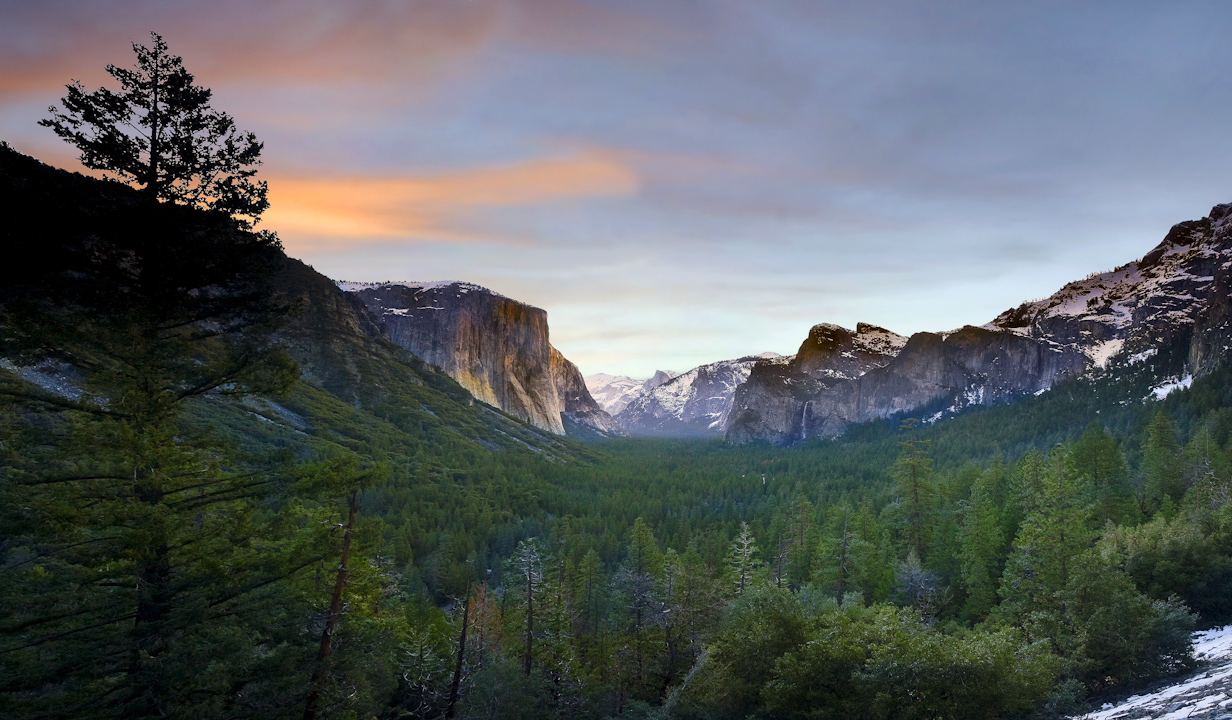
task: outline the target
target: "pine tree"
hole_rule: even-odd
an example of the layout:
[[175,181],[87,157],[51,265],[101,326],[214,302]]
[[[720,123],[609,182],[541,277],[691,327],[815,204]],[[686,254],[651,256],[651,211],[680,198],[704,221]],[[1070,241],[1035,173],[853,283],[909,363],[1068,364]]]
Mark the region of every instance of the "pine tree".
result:
[[524,675],[529,676],[534,665],[536,639],[542,630],[536,628],[537,617],[542,614],[543,566],[543,550],[534,538],[519,543],[511,562],[510,572],[506,576],[510,578],[512,587],[506,593],[512,592],[520,599],[521,608],[516,617],[521,624],[520,628],[521,648],[520,656]]
[[575,572],[573,594],[576,601],[579,634],[582,638],[592,640],[599,631],[601,621],[604,615],[605,593],[607,583],[601,558],[596,550],[592,548],[583,557]]
[[1094,535],[1089,522],[1091,510],[1081,490],[1081,485],[1073,473],[1066,448],[1058,445],[1045,459],[1039,478],[1040,484],[1029,504],[1032,510],[1024,519],[1002,576],[1000,592],[1002,599],[998,614],[1025,628],[1033,639],[1050,638],[1059,643],[1063,633],[1060,624],[1065,614],[1064,591],[1070,581],[1074,558],[1091,546]]
[[829,511],[817,552],[818,564],[817,579],[828,593],[832,593],[840,606],[849,592],[860,591],[861,563],[867,553],[867,544],[858,537],[856,515],[847,504],[834,507]]
[[1089,490],[1089,495],[1095,506],[1093,521],[1098,527],[1109,521],[1118,524],[1132,523],[1140,517],[1124,458],[1114,439],[1097,422],[1092,422],[1074,445],[1070,457],[1074,471],[1080,478],[1084,478]]
[[[928,442],[912,438],[899,443],[900,451],[892,470],[896,483],[897,500],[902,526],[901,533],[907,548],[914,551],[921,562],[926,560],[931,531],[936,489],[934,482],[931,460],[927,455]],[[904,426],[914,431],[914,425],[905,421]]]
[[1181,462],[1181,451],[1171,422],[1164,411],[1160,410],[1155,415],[1147,429],[1142,458],[1142,495],[1141,504],[1145,513],[1153,513],[1166,507],[1176,509],[1186,489],[1185,477]]
[[266,182],[253,180],[263,146],[252,133],[239,133],[231,116],[210,108],[211,90],[193,84],[195,77],[186,71],[181,58],[170,54],[166,42],[157,33],[151,33],[151,46],[131,45],[138,59],[134,70],[107,65],[105,70],[121,85],[118,93],[104,88],[88,93],[76,80],[67,86],[68,94],[62,99],[63,111],[51,106],[52,117],[39,122],[79,149],[81,164],[126,182],[140,185],[149,198],[222,211],[237,218],[248,228],[268,207]]
[[733,579],[735,594],[739,595],[745,592],[751,585],[758,569],[758,564],[754,556],[757,550],[751,530],[746,522],[742,522],[739,533],[732,545],[729,553],[728,562],[729,570]]
[[658,691],[647,686],[647,666],[656,659],[663,648],[661,629],[664,606],[658,592],[663,569],[663,557],[648,525],[639,517],[630,531],[626,559],[615,575],[614,584],[621,599],[624,631],[621,640],[621,649],[623,684],[632,697],[648,700],[657,697]]
[[966,589],[967,597],[965,612],[968,618],[978,620],[986,616],[997,600],[997,579],[1000,574],[1000,565],[1005,547],[1000,525],[1000,509],[995,504],[992,498],[996,477],[994,473],[985,472],[981,474],[972,487],[971,496],[963,509],[963,525],[961,533],[961,547],[962,578]]
[[253,606],[287,589],[277,581],[314,561],[276,535],[281,529],[262,500],[279,496],[290,484],[281,467],[245,456],[179,423],[186,405],[288,387],[298,372],[269,338],[285,311],[270,287],[281,256],[271,239],[243,232],[230,220],[175,206],[102,205],[88,210],[69,197],[63,212],[50,219],[45,243],[59,249],[56,266],[30,266],[22,288],[0,307],[0,353],[22,365],[56,361],[80,379],[77,394],[53,395],[9,380],[1,390],[41,427],[24,456],[25,467],[9,469],[8,490],[23,513],[4,515],[2,534],[11,539],[3,559],[34,558],[23,567],[69,584],[58,589],[20,582],[14,591],[22,600],[6,607],[0,620],[0,655],[23,668],[6,688],[36,702],[54,702],[64,713],[109,708],[133,717],[216,712],[239,696],[233,687],[262,682],[255,665],[237,663],[229,681],[201,670],[215,660],[207,649],[258,643],[273,629],[240,631]]

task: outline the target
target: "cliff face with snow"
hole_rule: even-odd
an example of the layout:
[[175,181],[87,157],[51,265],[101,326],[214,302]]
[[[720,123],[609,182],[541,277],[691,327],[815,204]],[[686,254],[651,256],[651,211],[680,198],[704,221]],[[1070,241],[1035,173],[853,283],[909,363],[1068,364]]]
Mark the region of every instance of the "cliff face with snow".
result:
[[472,284],[457,282],[431,283],[338,283],[342,289],[355,294],[382,323],[383,331],[393,342],[443,370],[478,399],[550,432],[564,434],[568,424],[601,434],[621,434],[620,428],[590,395],[576,366],[550,345],[546,312]]
[[700,366],[673,378],[656,387],[635,396],[615,418],[630,434],[648,436],[717,436],[723,433],[736,389],[747,380],[752,367],[760,361],[778,358],[773,352],[716,362]]
[[[852,351],[811,351],[819,360],[808,367],[796,360],[786,366],[758,365],[736,396],[726,436],[735,443],[759,439],[784,444],[842,433],[848,425],[916,411],[925,406],[944,407],[933,418],[974,405],[990,405],[1045,391],[1062,378],[1105,366],[1113,357],[1141,357],[1178,343],[1188,348],[1188,360],[1182,374],[1188,377],[1205,372],[1226,360],[1232,336],[1232,205],[1219,205],[1204,219],[1175,225],[1160,244],[1140,260],[1066,285],[1053,295],[1004,312],[987,325],[942,333],[916,333],[880,366],[863,368]],[[1163,381],[1183,384],[1188,380],[1180,376]],[[825,334],[824,325],[813,330]]]
[[1104,366],[1111,357],[1151,352],[1162,343],[1187,338],[1193,342],[1189,370],[1200,375],[1222,359],[1229,296],[1229,270],[1232,266],[1232,205],[1218,205],[1205,219],[1180,223],[1172,228],[1163,241],[1143,258],[1112,270],[1070,283],[1048,298],[1023,304],[996,317],[986,328],[1013,332],[1085,354],[1094,366]]

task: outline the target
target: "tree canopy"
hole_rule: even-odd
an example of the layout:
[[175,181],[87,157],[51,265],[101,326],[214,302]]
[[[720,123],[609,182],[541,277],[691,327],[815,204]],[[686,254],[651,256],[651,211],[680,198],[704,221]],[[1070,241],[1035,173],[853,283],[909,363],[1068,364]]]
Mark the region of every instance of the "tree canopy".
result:
[[226,212],[250,227],[268,207],[267,183],[254,179],[263,146],[252,133],[237,130],[232,116],[210,108],[212,90],[194,84],[194,76],[184,68],[182,58],[169,53],[167,43],[160,35],[151,32],[151,47],[132,43],[138,60],[132,70],[109,64],[105,70],[121,84],[117,92],[103,87],[88,93],[76,79],[66,86],[69,93],[62,98],[63,110],[50,106],[51,117],[39,122],[79,149],[81,164],[143,189],[151,198]]

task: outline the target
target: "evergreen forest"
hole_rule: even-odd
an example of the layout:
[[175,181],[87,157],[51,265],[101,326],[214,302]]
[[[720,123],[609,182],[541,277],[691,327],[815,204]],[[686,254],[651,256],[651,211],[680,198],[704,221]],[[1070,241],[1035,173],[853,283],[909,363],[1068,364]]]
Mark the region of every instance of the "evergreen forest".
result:
[[1010,718],[1061,717],[1194,668],[1189,632],[1232,621],[1232,368],[1217,370],[1158,400],[1150,388],[1184,361],[1183,343],[1061,383],[1047,393],[930,424],[900,416],[790,448],[699,440],[578,440],[548,435],[476,401],[448,377],[362,327],[357,311],[329,281],[284,254],[276,238],[214,209],[152,202],[127,186],[59,171],[0,146],[6,261],[0,270],[0,708],[13,718]]

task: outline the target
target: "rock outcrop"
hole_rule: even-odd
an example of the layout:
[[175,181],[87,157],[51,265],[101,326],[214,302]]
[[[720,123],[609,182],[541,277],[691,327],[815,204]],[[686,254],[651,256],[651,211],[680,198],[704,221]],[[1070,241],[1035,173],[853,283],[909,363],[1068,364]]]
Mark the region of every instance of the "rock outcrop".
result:
[[726,437],[738,442],[759,438],[770,439],[781,444],[789,443],[807,436],[810,425],[815,425],[819,418],[811,404],[825,391],[847,380],[856,378],[885,365],[897,356],[907,342],[906,338],[874,325],[859,323],[854,332],[834,324],[825,323],[814,326],[794,356],[761,362],[754,366],[747,381],[735,391],[731,411],[724,429]]
[[422,283],[339,283],[340,288],[356,295],[381,322],[385,333],[393,342],[443,370],[478,399],[550,432],[564,434],[568,422],[602,435],[622,434],[618,425],[591,397],[577,367],[550,345],[546,311],[464,282]]
[[[1219,205],[1205,219],[1176,224],[1160,244],[1138,261],[1068,284],[1051,296],[1004,312],[987,325],[943,333],[916,333],[889,360],[874,368],[850,350],[827,350],[831,334],[837,349],[845,340],[841,332],[818,325],[792,363],[762,363],[754,367],[746,384],[737,393],[725,436],[736,443],[761,439],[780,444],[840,434],[848,425],[929,408],[940,408],[928,420],[974,405],[988,405],[1046,391],[1062,378],[1105,367],[1111,359],[1143,357],[1178,344],[1188,351],[1183,373],[1197,376],[1227,361],[1232,334],[1232,205]],[[798,359],[813,344],[806,355],[817,359],[806,362]]]

